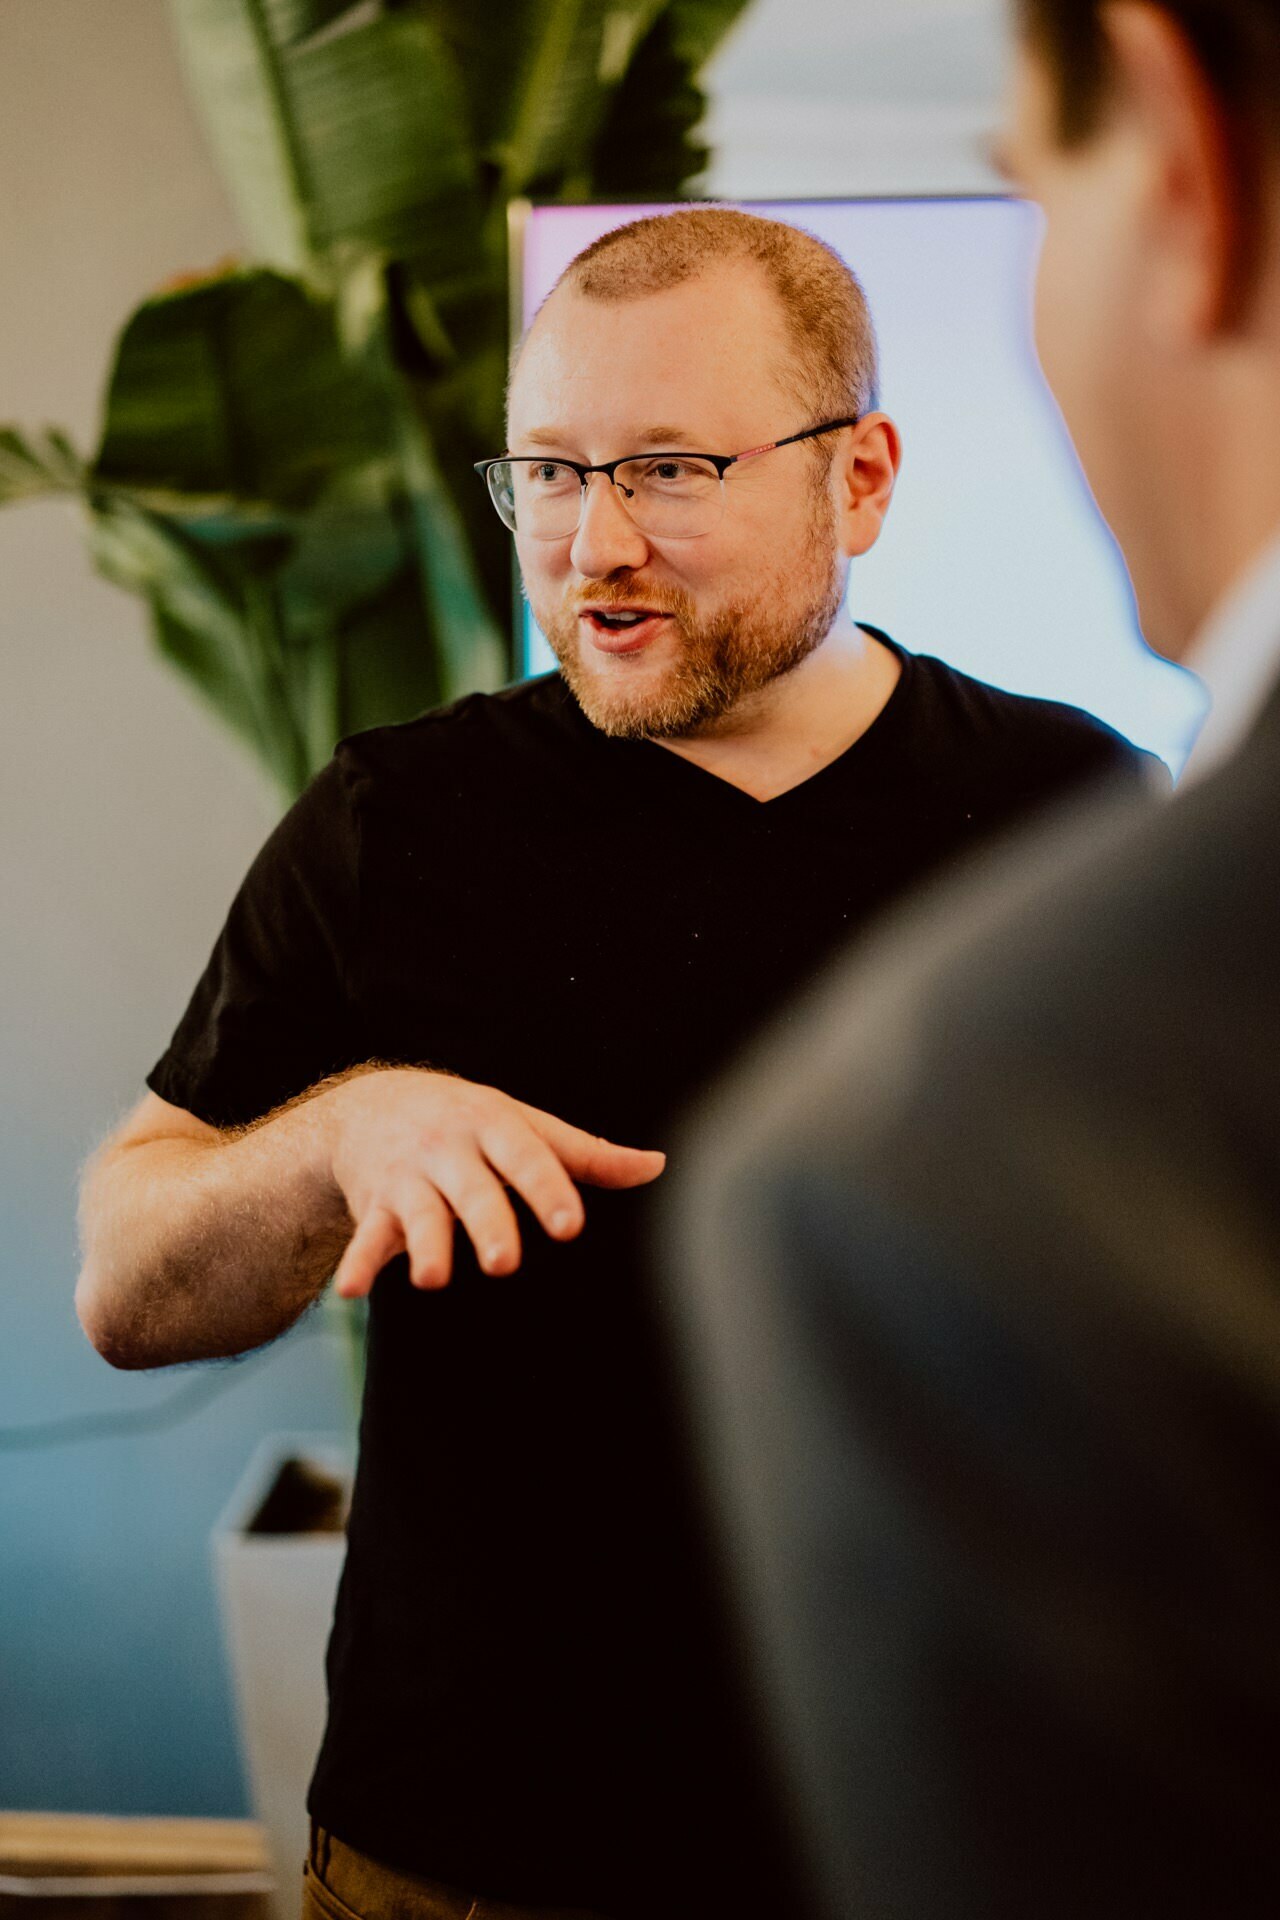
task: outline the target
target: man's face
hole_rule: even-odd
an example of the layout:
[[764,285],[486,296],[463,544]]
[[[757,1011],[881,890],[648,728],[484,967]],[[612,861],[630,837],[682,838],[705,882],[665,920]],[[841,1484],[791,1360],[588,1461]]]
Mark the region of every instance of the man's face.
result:
[[1171,497],[1187,455],[1178,442],[1181,366],[1165,351],[1151,322],[1157,271],[1152,259],[1145,209],[1152,161],[1140,134],[1124,116],[1112,116],[1082,145],[1065,149],[1058,138],[1055,83],[1037,50],[1024,40],[1017,53],[1002,145],[1004,162],[1016,185],[1040,203],[1047,220],[1036,285],[1036,335],[1040,358],[1096,497],[1128,560],[1148,637],[1165,652],[1180,653],[1188,638],[1170,604],[1169,528],[1179,524]]
[[[800,662],[828,634],[842,603],[845,574],[831,493],[810,445],[802,442],[727,470],[723,519],[693,539],[661,539],[639,531],[606,475],[591,475],[577,532],[555,541],[515,535],[526,595],[577,699],[594,724],[610,734],[656,738],[694,735]],[[779,378],[790,362],[783,317],[768,283],[754,267],[725,264],[668,291],[619,302],[594,301],[563,287],[544,308],[520,357],[510,393],[509,451],[595,464],[653,449],[735,454],[816,424]],[[640,623],[612,630],[601,616],[607,608],[646,610]]]

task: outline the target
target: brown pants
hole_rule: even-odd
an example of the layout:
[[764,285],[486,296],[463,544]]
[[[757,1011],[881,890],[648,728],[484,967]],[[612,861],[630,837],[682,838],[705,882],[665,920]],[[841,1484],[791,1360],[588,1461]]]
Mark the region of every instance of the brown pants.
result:
[[579,1909],[514,1906],[388,1868],[352,1848],[312,1822],[309,1857],[303,1869],[302,1920],[603,1920]]

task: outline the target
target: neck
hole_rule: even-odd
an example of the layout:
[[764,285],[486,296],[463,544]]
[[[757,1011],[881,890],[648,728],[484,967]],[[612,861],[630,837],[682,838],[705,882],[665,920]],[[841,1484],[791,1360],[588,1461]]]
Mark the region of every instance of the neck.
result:
[[696,736],[657,743],[760,800],[768,800],[798,785],[829,764],[864,734],[886,705],[901,673],[897,656],[842,614],[822,643],[797,668],[742,701]]

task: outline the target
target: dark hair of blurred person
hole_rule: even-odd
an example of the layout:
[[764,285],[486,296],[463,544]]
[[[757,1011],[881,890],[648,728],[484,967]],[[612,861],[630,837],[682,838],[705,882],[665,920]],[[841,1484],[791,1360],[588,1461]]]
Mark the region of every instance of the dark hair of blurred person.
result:
[[[1268,0],[1165,0],[1159,9],[1181,31],[1209,83],[1236,119],[1239,132],[1254,130],[1268,140],[1280,140],[1280,10]],[[1081,145],[1097,132],[1106,115],[1108,86],[1114,71],[1105,24],[1106,0],[1018,0],[1022,24],[1028,41],[1053,74],[1058,103],[1058,135],[1065,146]]]

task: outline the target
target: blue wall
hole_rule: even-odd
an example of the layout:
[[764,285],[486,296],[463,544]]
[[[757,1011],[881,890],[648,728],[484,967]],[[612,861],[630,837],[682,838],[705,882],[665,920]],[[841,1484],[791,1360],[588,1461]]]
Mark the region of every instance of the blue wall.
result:
[[0,1375],[0,1421],[6,1426],[85,1412],[133,1413],[208,1380],[219,1387],[216,1397],[170,1430],[125,1438],[97,1438],[37,1451],[0,1451],[0,1807],[108,1812],[237,1815],[247,1811],[234,1731],[209,1550],[210,1531],[260,1436],[276,1428],[342,1430],[348,1421],[341,1349],[317,1314],[264,1354],[225,1366],[142,1375],[114,1373],[87,1345],[71,1310],[75,1257],[71,1219],[73,1166],[64,1165],[65,1185],[50,1187],[48,1158],[15,1183],[19,1168],[11,1156],[0,1233],[5,1273]]

